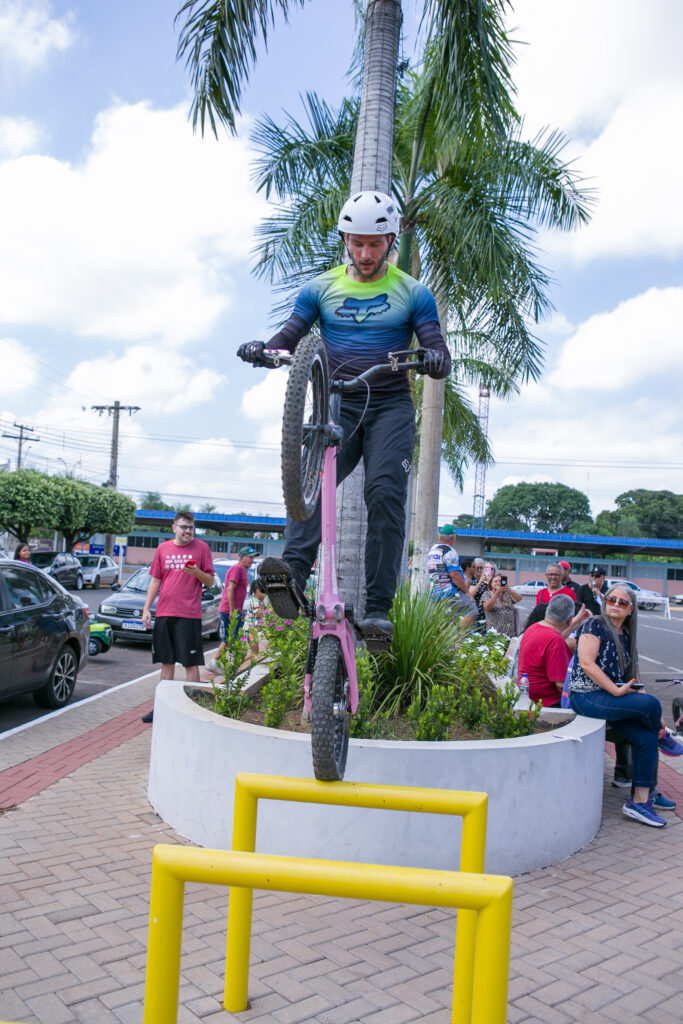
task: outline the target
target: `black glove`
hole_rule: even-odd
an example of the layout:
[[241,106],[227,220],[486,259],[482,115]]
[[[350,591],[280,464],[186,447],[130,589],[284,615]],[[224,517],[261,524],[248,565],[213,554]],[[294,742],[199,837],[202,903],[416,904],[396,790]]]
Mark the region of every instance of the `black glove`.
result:
[[260,341],[254,341],[249,343],[245,343],[239,346],[237,353],[238,357],[244,361],[252,364],[255,366],[269,366],[268,362],[264,360],[263,355],[265,347],[264,343]]
[[415,368],[417,373],[426,374],[437,379],[443,376],[446,364],[446,358],[444,353],[433,349],[425,348],[423,353],[421,366]]

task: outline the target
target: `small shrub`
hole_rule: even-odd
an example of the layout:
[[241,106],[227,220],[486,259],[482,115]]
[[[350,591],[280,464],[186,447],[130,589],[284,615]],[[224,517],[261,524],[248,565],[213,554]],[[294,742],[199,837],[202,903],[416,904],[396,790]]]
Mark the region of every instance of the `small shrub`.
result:
[[436,683],[429,691],[422,710],[417,700],[408,708],[407,715],[413,726],[416,740],[437,741],[446,740],[455,717],[456,711],[455,691],[453,686],[446,687]]
[[244,676],[220,683],[215,680],[212,681],[213,699],[211,710],[225,717],[239,719],[253,705],[253,698],[245,696],[242,690],[248,675],[248,670]]
[[487,711],[487,704],[479,688],[460,685],[456,690],[456,697],[457,715],[465,729],[472,732],[479,730],[486,721]]
[[472,634],[464,638],[457,650],[455,661],[456,674],[460,684],[471,688],[478,687],[482,692],[486,692],[493,696],[494,688],[490,676],[507,675],[508,664],[504,656],[510,642],[508,637],[491,630],[484,635]]
[[282,723],[287,712],[301,705],[303,698],[302,686],[301,681],[289,677],[277,676],[271,677],[261,690],[261,702],[264,713],[264,724],[271,728],[278,728]]
[[356,712],[350,719],[350,736],[360,738],[372,738],[376,736],[379,729],[380,723],[374,709],[376,680],[374,661],[366,652],[356,651],[356,667],[359,696],[358,706]]

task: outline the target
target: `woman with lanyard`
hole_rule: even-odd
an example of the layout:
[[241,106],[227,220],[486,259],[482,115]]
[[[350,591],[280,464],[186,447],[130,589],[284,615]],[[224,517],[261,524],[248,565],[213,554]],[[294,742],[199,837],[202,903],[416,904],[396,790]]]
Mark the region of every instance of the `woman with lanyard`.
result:
[[[631,592],[624,586],[615,584],[604,595],[601,613],[588,619],[580,628],[577,635],[577,654],[569,685],[569,698],[572,709],[578,714],[611,722],[633,747],[633,794],[622,807],[625,816],[654,827],[664,827],[667,821],[656,813],[653,798],[658,758],[658,749],[669,756],[681,756],[683,749],[664,728],[659,700],[654,695],[642,693],[643,684],[638,681],[637,626],[637,608]],[[656,808],[676,806],[660,797]]]

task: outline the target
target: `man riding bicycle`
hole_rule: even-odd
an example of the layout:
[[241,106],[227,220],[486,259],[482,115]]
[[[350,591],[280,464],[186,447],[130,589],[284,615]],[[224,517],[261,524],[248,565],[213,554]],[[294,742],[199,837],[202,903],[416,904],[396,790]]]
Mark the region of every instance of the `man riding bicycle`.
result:
[[[255,365],[270,365],[263,360],[264,349],[284,349],[292,352],[318,319],[331,374],[337,378],[351,379],[377,363],[388,362],[388,353],[409,348],[413,333],[426,351],[418,371],[437,379],[445,378],[451,370],[451,359],[441,331],[435,299],[427,287],[387,262],[399,231],[399,214],[393,199],[378,191],[363,191],[352,196],[342,207],[338,224],[350,261],[316,277],[299,292],[291,317],[267,343],[253,342],[239,346],[238,356]],[[394,628],[387,617],[394,597],[405,535],[405,504],[414,446],[415,418],[407,371],[379,370],[366,389],[342,394],[340,420],[344,434],[337,465],[339,483],[363,460],[365,469],[364,495],[367,508],[367,535],[365,555],[367,598],[365,616],[360,623],[361,634],[391,640]],[[283,558],[266,557],[259,567],[259,576],[285,574],[292,583],[290,598],[271,599],[275,611],[286,618],[296,615],[308,575],[315,560],[321,534],[319,506],[308,521],[287,520]]]

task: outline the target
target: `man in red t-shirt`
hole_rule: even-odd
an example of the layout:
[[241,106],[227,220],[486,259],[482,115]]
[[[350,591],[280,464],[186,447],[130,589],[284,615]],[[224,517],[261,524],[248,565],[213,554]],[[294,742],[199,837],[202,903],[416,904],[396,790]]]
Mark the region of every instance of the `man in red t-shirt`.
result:
[[239,549],[239,555],[238,562],[230,568],[226,576],[219,609],[222,625],[222,640],[216,658],[216,662],[226,646],[226,641],[238,632],[242,628],[243,616],[242,611],[246,597],[248,584],[248,570],[251,566],[257,553],[253,547],[246,546]]
[[548,586],[539,592],[536,599],[536,605],[543,603],[548,603],[553,596],[557,594],[565,594],[571,597],[573,601],[576,601],[576,595],[574,590],[568,587],[562,585],[562,578],[563,570],[559,564],[552,564],[547,567],[545,574]]
[[545,708],[559,706],[566,674],[576,641],[566,641],[561,634],[570,624],[574,615],[574,599],[565,594],[556,594],[549,602],[544,619],[527,628],[521,638],[518,661],[518,682],[524,672],[528,677],[530,699],[535,702],[540,700]]
[[[192,512],[176,512],[172,527],[175,539],[162,542],[157,549],[150,570],[151,576],[141,620],[149,630],[152,625],[151,607],[159,593],[155,614],[152,647],[153,663],[161,662],[161,679],[174,679],[176,661],[185,667],[187,682],[199,682],[199,666],[204,664],[201,624],[202,610],[201,606],[202,586],[211,587],[214,581],[213,559],[208,544],[194,537],[194,517]],[[153,721],[153,713],[143,716],[143,721]]]

